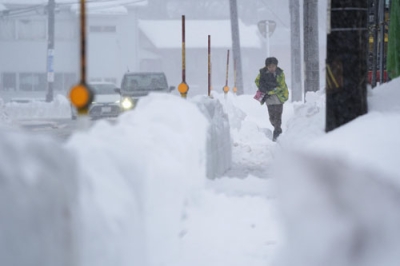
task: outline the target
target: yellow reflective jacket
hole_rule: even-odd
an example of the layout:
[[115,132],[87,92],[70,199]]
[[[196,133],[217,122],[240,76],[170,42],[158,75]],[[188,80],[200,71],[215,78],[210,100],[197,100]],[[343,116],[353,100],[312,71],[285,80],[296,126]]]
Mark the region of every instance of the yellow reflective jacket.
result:
[[[277,83],[278,85],[276,89],[268,92],[269,95],[273,95],[273,94],[277,95],[277,96],[281,103],[287,102],[289,94],[287,86],[285,79],[285,76],[283,71],[281,68],[277,67],[276,72],[276,77]],[[260,85],[260,73],[256,76],[255,83],[258,89]],[[261,69],[260,68],[260,72],[266,70],[266,67],[265,67]]]

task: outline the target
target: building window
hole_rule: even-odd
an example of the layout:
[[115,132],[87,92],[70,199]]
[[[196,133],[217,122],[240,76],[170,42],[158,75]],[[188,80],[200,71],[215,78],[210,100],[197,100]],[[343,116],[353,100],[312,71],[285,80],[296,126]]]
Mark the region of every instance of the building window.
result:
[[117,83],[117,79],[115,78],[104,78],[105,83],[106,82],[113,83],[115,86]]
[[74,85],[78,83],[78,81],[75,73],[56,73],[55,75],[54,86],[54,90],[56,91],[65,92],[69,92],[69,91],[72,87]]
[[117,79],[115,78],[103,78],[98,77],[94,78],[90,78],[89,80],[89,83],[93,83],[104,82],[113,83],[115,86],[117,83]]
[[0,22],[0,40],[14,40],[15,38],[15,21],[13,20],[2,19]]
[[38,20],[22,19],[18,21],[17,34],[18,32],[18,39],[25,40],[45,40],[46,38],[46,21],[44,20]]
[[92,33],[115,33],[116,31],[116,26],[111,25],[101,26],[97,25],[95,26],[91,26],[89,27],[89,31]]
[[44,73],[20,73],[19,76],[19,87],[21,91],[45,91],[47,88],[47,83],[46,74]]
[[76,32],[77,27],[76,24],[71,21],[65,20],[57,21],[56,19],[55,28],[55,39],[58,40],[71,40],[75,39],[77,35]]
[[103,80],[100,78],[90,78],[89,82],[92,83],[96,82],[100,82]]
[[16,73],[2,73],[2,79],[1,77],[2,85],[2,87],[1,85],[3,91],[15,91],[17,87],[17,84]]

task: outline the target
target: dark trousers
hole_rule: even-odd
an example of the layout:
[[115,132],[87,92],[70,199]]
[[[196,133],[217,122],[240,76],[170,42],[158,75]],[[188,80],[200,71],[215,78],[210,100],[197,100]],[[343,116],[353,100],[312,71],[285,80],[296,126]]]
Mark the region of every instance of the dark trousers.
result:
[[269,119],[271,123],[274,128],[274,136],[278,137],[281,132],[282,134],[282,131],[281,126],[282,122],[283,104],[278,104],[274,105],[267,105],[268,109],[269,117]]

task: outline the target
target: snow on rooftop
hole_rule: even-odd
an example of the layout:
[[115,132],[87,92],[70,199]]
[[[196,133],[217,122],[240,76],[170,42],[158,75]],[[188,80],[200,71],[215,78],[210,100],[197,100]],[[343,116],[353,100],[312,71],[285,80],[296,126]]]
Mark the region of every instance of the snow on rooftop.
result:
[[[86,3],[88,7],[92,6],[96,7],[97,5],[110,6],[108,7],[123,6],[127,6],[125,7],[134,6],[145,6],[148,4],[148,0],[97,0],[93,0],[89,3]],[[24,5],[39,5],[41,4],[46,5],[48,2],[48,0],[0,0],[0,4]],[[78,0],[56,0],[54,1],[58,4],[76,4],[80,1]]]
[[[128,13],[128,11],[126,7],[125,6],[107,3],[88,3],[87,6],[87,12],[88,14],[105,15],[124,15]],[[71,11],[74,13],[79,14],[80,12],[80,6],[79,4],[75,4],[71,6]]]
[[[186,34],[185,39],[187,48],[206,48],[208,44],[208,35],[211,35],[211,44],[213,48],[227,48],[232,46],[231,29],[231,25],[230,20],[186,20],[185,25]],[[182,44],[182,24],[181,20],[139,20],[139,29],[144,33],[157,48],[181,48]],[[246,26],[243,22],[239,21],[240,45],[244,48],[261,48],[262,44],[257,32],[258,30],[256,25]]]

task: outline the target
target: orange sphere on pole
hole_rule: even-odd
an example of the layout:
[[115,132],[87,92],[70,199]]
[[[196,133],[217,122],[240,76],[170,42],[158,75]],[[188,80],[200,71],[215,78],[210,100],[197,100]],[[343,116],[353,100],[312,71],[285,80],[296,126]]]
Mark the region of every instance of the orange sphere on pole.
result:
[[184,82],[183,82],[179,84],[177,90],[178,88],[178,90],[180,93],[182,97],[186,97],[187,93],[189,89],[189,86]]
[[71,102],[78,110],[81,109],[88,108],[91,103],[93,99],[93,94],[91,90],[84,84],[79,84],[75,86],[70,90],[69,97]]
[[228,93],[230,89],[228,86],[224,86],[223,89],[224,93]]

